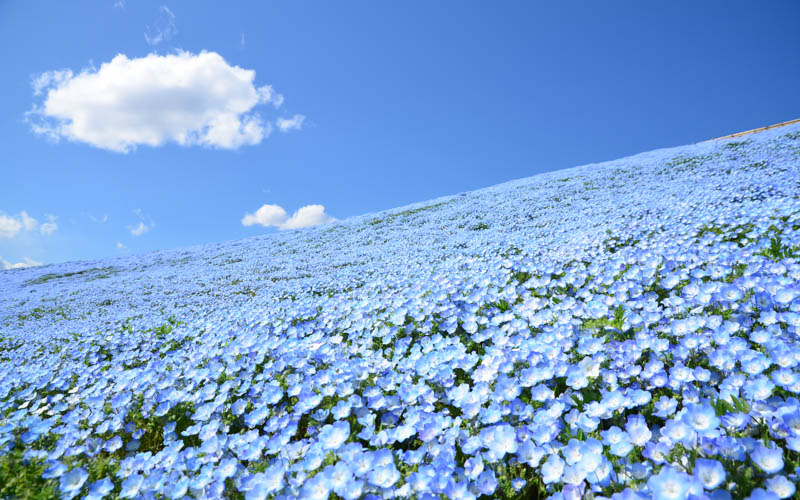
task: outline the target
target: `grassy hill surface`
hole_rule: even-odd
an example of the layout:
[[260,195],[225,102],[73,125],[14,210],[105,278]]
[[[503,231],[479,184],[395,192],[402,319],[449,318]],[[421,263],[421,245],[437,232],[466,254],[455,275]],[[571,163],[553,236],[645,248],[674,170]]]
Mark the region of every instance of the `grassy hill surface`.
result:
[[324,226],[230,242],[94,262],[79,262],[0,272],[0,497],[243,498],[532,498],[786,498],[795,494],[800,456],[800,124],[742,137],[650,152],[615,161],[568,169]]

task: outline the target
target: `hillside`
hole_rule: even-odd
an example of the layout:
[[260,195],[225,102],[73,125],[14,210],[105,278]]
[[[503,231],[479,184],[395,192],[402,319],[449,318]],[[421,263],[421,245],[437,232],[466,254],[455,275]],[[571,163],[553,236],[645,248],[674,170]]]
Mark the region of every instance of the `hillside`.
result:
[[0,273],[0,497],[152,497],[339,498],[542,497],[687,498],[690,493],[716,499],[758,497],[760,488],[791,497],[800,469],[800,123],[741,137],[649,152],[614,161],[563,170],[323,226],[224,243],[100,261],[67,263]]

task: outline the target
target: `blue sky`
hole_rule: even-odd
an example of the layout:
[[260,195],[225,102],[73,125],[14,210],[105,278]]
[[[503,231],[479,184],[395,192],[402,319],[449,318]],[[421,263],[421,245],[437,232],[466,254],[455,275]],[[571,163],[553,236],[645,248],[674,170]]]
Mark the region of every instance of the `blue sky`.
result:
[[0,92],[0,131],[4,156],[0,168],[0,267],[96,258],[240,238],[364,214],[562,168],[620,157],[642,151],[692,142],[800,117],[800,2],[780,2],[503,2],[500,7],[487,2],[212,2],[111,0],[103,2],[0,2],[0,46],[5,47]]

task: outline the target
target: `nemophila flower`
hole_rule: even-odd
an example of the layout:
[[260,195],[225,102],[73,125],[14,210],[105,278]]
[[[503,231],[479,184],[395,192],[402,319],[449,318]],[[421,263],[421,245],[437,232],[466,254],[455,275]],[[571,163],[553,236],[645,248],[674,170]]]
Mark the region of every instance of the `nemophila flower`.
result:
[[468,483],[450,480],[444,490],[444,494],[450,499],[457,500],[474,500],[476,497],[469,489]]
[[652,433],[645,419],[642,415],[630,415],[627,420],[625,427],[625,429],[631,442],[636,446],[644,446],[649,441],[652,436]]
[[350,424],[345,421],[338,421],[333,424],[324,426],[319,433],[319,441],[324,450],[331,450],[336,449],[344,443],[348,438],[350,434]]
[[484,470],[484,465],[483,458],[478,454],[477,456],[468,458],[464,464],[464,473],[468,479],[473,480],[479,476]]
[[189,487],[190,482],[189,478],[185,477],[180,477],[177,481],[167,486],[168,496],[172,499],[178,499],[183,498],[187,494]]
[[627,433],[626,433],[618,427],[612,426],[609,430],[601,432],[604,444],[608,445],[612,454],[622,457],[627,455],[632,450],[633,446]]
[[786,477],[782,475],[776,475],[767,479],[765,483],[767,490],[778,496],[778,498],[783,499],[791,497],[796,492],[796,485]]
[[306,500],[324,500],[328,498],[330,494],[330,486],[326,478],[322,473],[308,479],[307,479],[300,490],[299,498]]
[[223,481],[231,477],[236,473],[238,462],[238,460],[234,458],[228,458],[221,461],[216,468],[214,472],[214,476],[219,480]]
[[400,474],[393,463],[376,466],[368,475],[368,480],[370,484],[384,488],[389,488],[400,479]]
[[768,447],[758,444],[750,454],[751,458],[756,465],[765,472],[769,474],[773,474],[782,470],[784,466],[784,462],[782,450],[776,447]]
[[699,458],[695,460],[695,466],[692,474],[702,483],[704,488],[708,490],[712,490],[718,487],[726,478],[726,473],[724,468],[720,462],[716,460],[703,459]]
[[110,479],[106,477],[92,483],[89,487],[88,494],[84,498],[92,500],[99,500],[103,498],[112,492],[114,488],[114,484]]
[[71,498],[78,494],[88,477],[88,473],[82,468],[74,468],[69,471],[61,475],[59,483],[59,491],[67,498]]
[[742,461],[746,458],[746,449],[740,440],[728,436],[716,437],[713,441],[720,455],[731,460]]
[[61,477],[67,470],[67,466],[61,462],[57,461],[54,461],[46,468],[42,474],[43,479],[49,479]]
[[670,466],[664,466],[658,474],[651,477],[647,480],[647,486],[653,498],[660,500],[665,500],[684,499],[688,497],[691,484],[691,478],[686,474]]
[[766,490],[762,488],[755,488],[750,494],[747,498],[747,500],[779,500],[778,495],[771,491]]
[[741,430],[747,427],[750,423],[752,419],[749,414],[741,413],[728,413],[720,418],[721,425],[729,429]]
[[129,476],[123,481],[121,486],[120,497],[125,498],[132,498],[136,496],[140,489],[145,478],[140,474],[136,473]]
[[554,483],[560,480],[564,469],[565,463],[558,455],[551,454],[545,462],[541,465],[540,472],[542,481],[546,484]]
[[745,383],[744,388],[745,393],[749,399],[759,401],[767,399],[771,395],[775,385],[765,375],[759,375],[750,379]]
[[688,423],[697,433],[703,435],[708,434],[716,429],[720,422],[713,407],[708,404],[693,404],[688,406],[687,411],[683,417],[684,421]]
[[582,456],[583,448],[584,448],[583,443],[575,439],[570,439],[566,447],[562,448],[561,452],[564,457],[567,464],[570,465],[574,464],[580,460]]
[[644,457],[649,459],[656,464],[663,464],[671,449],[670,446],[663,442],[655,443],[651,441],[645,444],[645,448],[642,453]]

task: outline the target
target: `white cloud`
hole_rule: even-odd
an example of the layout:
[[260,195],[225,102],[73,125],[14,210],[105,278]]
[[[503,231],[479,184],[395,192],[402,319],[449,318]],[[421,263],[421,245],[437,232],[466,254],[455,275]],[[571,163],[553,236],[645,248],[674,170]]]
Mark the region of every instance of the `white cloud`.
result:
[[58,227],[55,221],[58,218],[50,214],[46,214],[48,221],[41,224],[40,228],[40,232],[45,235],[49,235],[56,231]]
[[[241,146],[258,144],[270,134],[273,125],[262,120],[254,108],[259,105],[270,103],[277,108],[284,99],[268,85],[258,87],[254,85],[255,71],[229,65],[220,54],[205,51],[198,54],[183,52],[166,55],[150,54],[144,57],[130,59],[121,53],[97,69],[85,69],[76,75],[68,70],[47,72],[33,79],[34,94],[42,96],[42,102],[35,104],[25,116],[33,132],[56,141],[62,138],[125,154],[140,145],[157,146],[170,142],[185,146],[197,145],[226,149],[235,149]],[[280,129],[301,128],[302,115],[278,122]]]
[[258,224],[266,227],[273,226],[278,227],[288,219],[288,214],[283,208],[278,205],[270,205],[264,204],[257,211],[252,214],[246,213],[241,222],[245,226],[249,226]]
[[108,216],[109,215],[105,214],[101,217],[98,217],[91,214],[88,215],[91,221],[95,223],[104,223],[108,221]]
[[155,226],[155,222],[148,216],[139,208],[138,208],[133,211],[135,215],[140,219],[137,225],[131,226],[126,226],[132,236],[140,236],[151,230]]
[[116,248],[121,250],[126,248],[126,246],[125,245],[118,241],[116,244]]
[[37,220],[29,216],[26,211],[23,210],[20,215],[21,220],[24,227],[26,231],[35,230],[38,224]]
[[11,269],[16,269],[37,266],[39,266],[43,264],[28,257],[24,257],[22,262],[13,263],[9,262],[4,259],[0,258],[0,264],[2,265],[2,269],[6,270]]
[[246,213],[240,222],[245,226],[260,225],[266,227],[276,227],[283,230],[290,229],[304,228],[337,221],[338,220],[326,214],[323,205],[309,205],[299,208],[290,218],[286,211],[278,205],[269,205],[265,204],[252,214]]
[[153,26],[147,26],[144,35],[146,41],[149,45],[154,46],[160,44],[161,42],[168,41],[177,34],[177,30],[175,20],[175,16],[167,6],[163,5],[159,7],[158,14]]
[[53,87],[58,87],[63,83],[71,79],[74,75],[72,71],[68,69],[65,70],[45,72],[32,78],[32,84],[34,95],[37,96],[41,95],[46,89]]
[[300,130],[305,119],[305,116],[300,114],[296,114],[290,118],[278,118],[276,122],[277,127],[280,131],[285,132],[292,130]]
[[119,9],[124,9],[126,5],[126,1],[124,0],[117,0],[113,5],[114,8]]
[[130,233],[134,236],[139,236],[149,231],[150,227],[145,224],[145,223],[141,221],[135,226],[129,226]]
[[19,220],[13,217],[0,214],[0,238],[5,238],[9,239],[15,237],[21,230],[24,224]]
[[52,215],[46,215],[48,221],[40,225],[36,219],[23,210],[18,216],[7,215],[0,212],[0,238],[10,239],[15,237],[23,230],[27,232],[34,231],[39,228],[42,234],[50,235],[58,228],[55,223],[56,217]]
[[322,205],[308,205],[301,208],[292,215],[281,227],[281,229],[291,229],[309,227],[336,221],[336,219],[326,214]]

